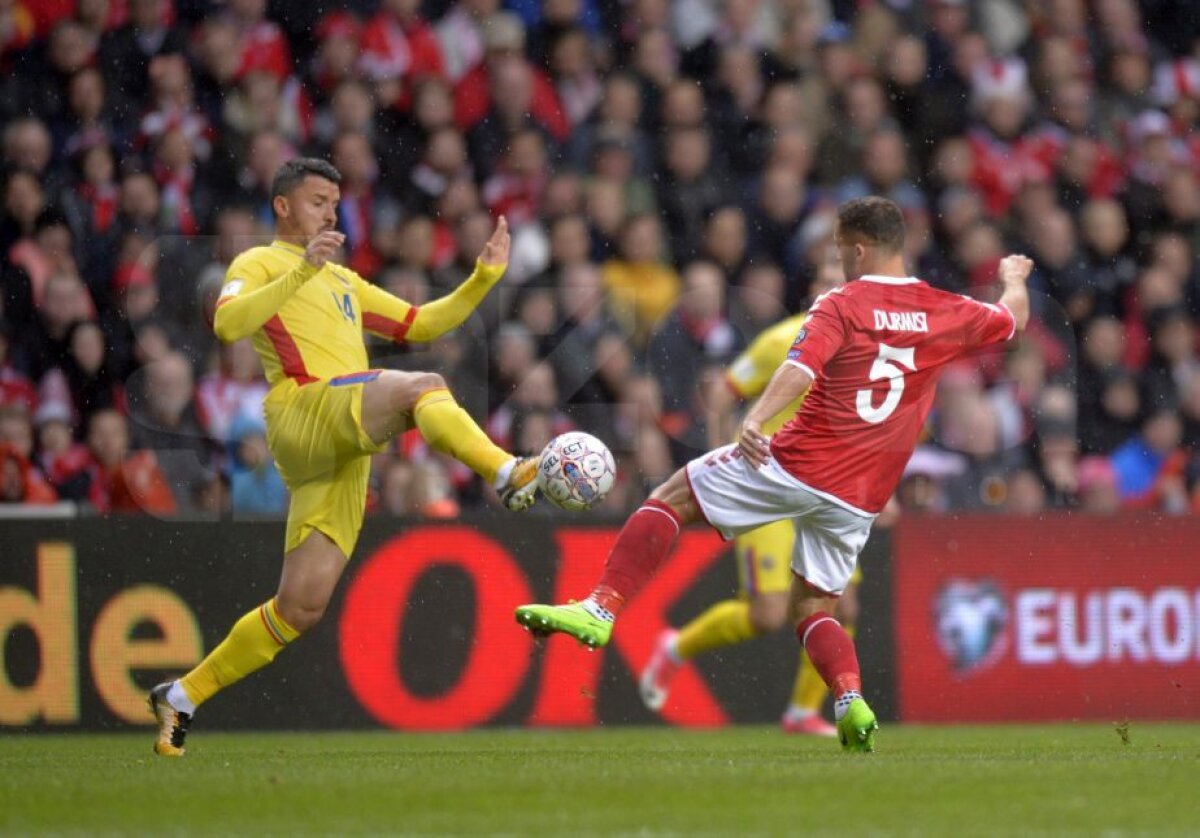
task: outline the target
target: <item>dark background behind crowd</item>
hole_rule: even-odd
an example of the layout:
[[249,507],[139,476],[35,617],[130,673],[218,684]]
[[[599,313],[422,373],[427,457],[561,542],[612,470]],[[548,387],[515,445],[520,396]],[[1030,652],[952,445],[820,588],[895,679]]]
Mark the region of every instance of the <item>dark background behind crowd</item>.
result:
[[[101,512],[142,510],[161,515],[280,515],[287,498],[266,446],[260,406],[267,385],[248,342],[218,347],[205,323],[229,262],[241,250],[270,240],[270,178],[279,164],[301,153],[329,158],[343,174],[339,227],[348,237],[343,262],[416,304],[444,293],[465,277],[499,213],[515,228],[509,275],[462,330],[428,347],[372,344],[377,365],[438,370],[499,443],[530,454],[568,428],[597,432],[617,453],[621,480],[607,505],[624,510],[684,461],[719,440],[712,388],[724,386],[720,370],[763,328],[804,305],[839,272],[830,258],[833,207],[847,198],[880,193],[906,211],[910,270],[938,286],[987,298],[999,257],[1014,250],[1034,257],[1035,322],[1015,344],[947,371],[929,427],[896,496],[909,513],[994,509],[1028,516],[1050,508],[1200,510],[1200,129],[1200,7],[1178,0],[496,0],[268,3],[264,0],[0,0],[0,102],[3,206],[0,216],[0,501],[35,503],[75,500]],[[447,516],[490,500],[475,478],[407,434],[374,464],[370,509],[377,514]]]

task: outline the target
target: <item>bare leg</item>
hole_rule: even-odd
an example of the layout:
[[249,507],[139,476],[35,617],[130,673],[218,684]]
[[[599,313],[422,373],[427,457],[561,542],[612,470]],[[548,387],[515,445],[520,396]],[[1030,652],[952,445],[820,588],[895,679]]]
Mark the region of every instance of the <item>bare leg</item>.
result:
[[347,562],[347,558],[332,540],[321,531],[313,531],[299,546],[286,554],[275,602],[280,615],[299,632],[307,631],[321,619]]
[[381,444],[415,426],[412,414],[413,408],[421,395],[434,390],[447,388],[446,381],[436,373],[388,371],[382,372],[378,378],[364,385],[362,403],[362,427],[374,443]]

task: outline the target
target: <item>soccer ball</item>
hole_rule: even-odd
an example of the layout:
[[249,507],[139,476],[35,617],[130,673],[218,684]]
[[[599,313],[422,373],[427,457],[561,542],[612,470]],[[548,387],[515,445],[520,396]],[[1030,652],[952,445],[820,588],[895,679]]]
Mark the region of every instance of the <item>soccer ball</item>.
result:
[[611,489],[616,476],[614,459],[608,447],[598,438],[582,432],[569,432],[554,438],[543,450],[540,456],[538,472],[538,485],[543,494],[556,506],[573,511],[585,510],[600,502]]

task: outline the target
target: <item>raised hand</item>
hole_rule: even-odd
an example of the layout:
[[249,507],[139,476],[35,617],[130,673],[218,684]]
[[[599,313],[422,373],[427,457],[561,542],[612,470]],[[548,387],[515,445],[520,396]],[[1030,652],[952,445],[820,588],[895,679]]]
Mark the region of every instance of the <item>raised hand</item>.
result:
[[1001,281],[1006,284],[1017,283],[1024,283],[1032,271],[1034,264],[1030,258],[1020,254],[1012,254],[1003,258],[999,264],[998,275]]
[[305,250],[304,259],[317,268],[322,267],[345,242],[345,234],[333,230],[329,230],[317,234],[309,242]]
[[506,218],[501,216],[493,233],[483,248],[478,258],[481,263],[491,266],[502,266],[508,263],[511,241]]

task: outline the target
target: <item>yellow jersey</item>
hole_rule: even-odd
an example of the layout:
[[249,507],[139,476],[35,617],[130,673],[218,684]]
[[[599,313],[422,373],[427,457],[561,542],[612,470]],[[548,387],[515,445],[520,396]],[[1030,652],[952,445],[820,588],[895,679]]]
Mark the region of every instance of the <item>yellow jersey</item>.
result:
[[506,266],[477,263],[474,273],[450,295],[422,306],[413,305],[366,281],[352,269],[330,262],[316,268],[304,258],[304,248],[278,239],[268,246],[252,248],[237,256],[230,265],[217,304],[213,330],[221,340],[229,342],[253,335],[254,344],[271,387],[289,378],[303,384],[367,370],[369,362],[363,338],[363,330],[397,341],[427,342],[462,324],[503,273]]
[[[734,392],[743,399],[752,399],[761,394],[783,361],[809,314],[805,312],[787,318],[765,329],[754,340],[726,369],[726,381]],[[794,415],[804,401],[805,395],[800,395],[764,424],[763,433],[771,435]]]

